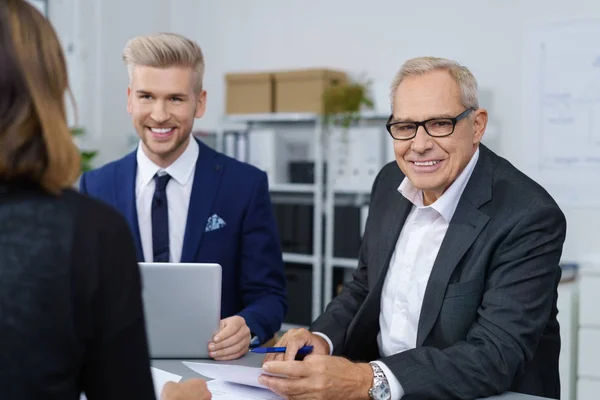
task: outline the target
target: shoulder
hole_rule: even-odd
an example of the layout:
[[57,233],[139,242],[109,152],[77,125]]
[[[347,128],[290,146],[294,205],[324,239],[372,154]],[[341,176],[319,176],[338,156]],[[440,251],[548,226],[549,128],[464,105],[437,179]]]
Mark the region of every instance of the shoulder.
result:
[[262,179],[266,177],[266,173],[258,168],[250,164],[238,160],[228,156],[222,153],[218,153],[219,161],[225,165],[227,173],[235,174],[237,176],[242,176],[246,179]]
[[100,200],[82,194],[70,189],[63,192],[62,197],[63,201],[68,204],[68,206],[74,210],[76,221],[76,230],[78,234],[87,233],[94,233],[101,236],[110,235],[117,233],[127,233],[129,230],[127,223],[123,216],[111,206]]
[[494,202],[503,201],[514,205],[518,205],[529,208],[543,206],[552,206],[558,208],[557,203],[544,187],[520,170],[506,159],[497,155],[487,148],[482,148],[482,154],[489,153],[488,155],[494,164],[492,186],[492,198]]
[[208,157],[214,157],[215,163],[222,166],[226,175],[227,179],[235,180],[243,186],[247,186],[249,184],[253,187],[257,182],[266,181],[267,177],[266,173],[253,165],[243,162],[219,152],[209,147],[201,142],[199,142],[200,146],[200,158],[203,152]]
[[405,176],[399,167],[396,161],[391,161],[384,165],[379,172],[376,177],[373,183],[372,188],[372,195],[377,196],[380,194],[390,192],[388,191],[396,192],[398,188]]
[[81,185],[86,187],[86,191],[93,193],[105,187],[114,184],[116,175],[125,168],[131,167],[135,166],[135,151],[128,154],[124,157],[118,160],[110,162],[96,169],[83,173],[81,177]]

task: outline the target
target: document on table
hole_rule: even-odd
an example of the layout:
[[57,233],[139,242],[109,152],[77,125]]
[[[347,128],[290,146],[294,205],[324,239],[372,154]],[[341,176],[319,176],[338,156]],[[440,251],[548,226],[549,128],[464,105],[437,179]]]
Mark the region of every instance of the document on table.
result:
[[[151,371],[154,385],[155,394],[157,399],[160,399],[163,387],[166,383],[170,381],[179,382],[182,378],[182,377],[157,368],[151,367]],[[87,400],[84,394],[80,395],[80,400]]]
[[260,367],[253,367],[233,365],[211,363],[185,362],[182,363],[199,374],[208,378],[246,385],[263,388],[265,387],[258,382],[259,375],[266,374]]
[[168,381],[179,382],[182,378],[182,377],[157,368],[151,367],[152,374],[156,396],[157,399],[160,399],[163,387]]
[[208,389],[210,390],[213,399],[224,400],[281,400],[282,398],[268,389],[232,383],[219,380],[212,380],[207,383]]

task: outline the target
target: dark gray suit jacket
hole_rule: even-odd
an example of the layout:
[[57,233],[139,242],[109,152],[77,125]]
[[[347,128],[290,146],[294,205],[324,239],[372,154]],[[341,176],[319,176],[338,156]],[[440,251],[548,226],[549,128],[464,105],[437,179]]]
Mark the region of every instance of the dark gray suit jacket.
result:
[[481,144],[479,160],[459,202],[434,264],[425,294],[418,327],[416,348],[388,357],[380,358],[377,342],[382,286],[400,232],[412,205],[396,190],[404,177],[396,163],[390,163],[381,170],[373,186],[369,215],[354,278],[311,326],[311,330],[324,333],[332,340],[335,354],[359,361],[382,360],[393,372],[405,391],[405,399],[470,399],[494,395],[508,390],[553,398],[560,397],[558,362],[560,347],[559,325],[556,318],[557,286],[560,276],[559,261],[566,232],[566,220],[558,206],[544,189]]

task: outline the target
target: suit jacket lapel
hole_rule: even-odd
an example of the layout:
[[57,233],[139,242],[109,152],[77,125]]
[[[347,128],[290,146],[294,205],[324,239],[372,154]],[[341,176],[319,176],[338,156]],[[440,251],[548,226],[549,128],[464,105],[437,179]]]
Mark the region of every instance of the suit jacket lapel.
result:
[[115,185],[113,186],[115,203],[117,209],[121,211],[128,223],[132,232],[136,249],[137,258],[139,262],[144,261],[138,222],[135,191],[136,187],[136,177],[137,167],[136,152],[134,151],[125,157],[115,170],[115,175],[114,179]]
[[449,281],[454,270],[463,256],[476,239],[489,220],[489,216],[478,209],[491,199],[491,194],[493,171],[492,153],[480,144],[480,157],[460,200],[442,243],[434,264],[427,286],[420,315],[417,337],[417,347],[422,346],[427,336],[433,327],[438,317]]
[[[371,288],[364,304],[350,326],[347,337],[348,341],[345,345],[344,354],[350,354],[354,360],[368,360],[372,352],[377,349],[376,336],[379,330],[379,320],[382,289],[392,256],[400,233],[413,205],[397,191],[393,191],[390,196],[385,211],[381,217],[376,219],[376,223],[381,225],[381,236],[370,240],[378,240],[377,251],[377,257],[368,257],[367,263],[377,259],[373,266],[369,264],[369,268],[375,267],[378,269],[375,282]],[[370,346],[363,341],[365,337],[374,338]],[[401,179],[396,185],[400,183]]]
[[378,264],[378,282],[383,288],[383,282],[389,268],[390,261],[396,246],[400,233],[413,206],[413,204],[396,190],[391,197],[388,207],[381,221],[381,229],[382,234],[378,249],[378,259],[384,261]]
[[203,236],[209,215],[217,193],[220,180],[224,167],[219,161],[218,153],[199,141],[198,142],[200,149],[199,155],[197,160],[187,217],[182,253],[181,262],[194,262]]

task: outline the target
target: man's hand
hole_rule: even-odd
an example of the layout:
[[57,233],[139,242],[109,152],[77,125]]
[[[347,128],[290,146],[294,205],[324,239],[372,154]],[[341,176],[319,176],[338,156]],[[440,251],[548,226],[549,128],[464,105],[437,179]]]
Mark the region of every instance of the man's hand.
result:
[[212,358],[220,361],[231,360],[239,358],[248,352],[251,339],[251,333],[243,317],[237,316],[233,316],[220,321],[220,329],[215,335],[212,342],[208,346]]
[[201,379],[191,379],[180,383],[168,382],[164,385],[161,396],[161,400],[210,400],[212,396],[205,381]]
[[266,356],[263,362],[263,364],[270,361],[287,361],[294,360],[299,349],[306,345],[312,345],[313,349],[310,355],[329,355],[330,351],[329,346],[326,340],[320,336],[314,334],[304,328],[302,329],[291,329],[283,335],[279,341],[274,345],[277,347],[287,347],[285,354],[281,353],[271,353]]
[[344,358],[339,357],[316,355],[309,355],[302,361],[274,361],[263,364],[263,369],[266,373],[286,376],[282,377],[263,375],[259,376],[259,382],[284,398],[289,400],[300,399],[325,399],[329,400],[338,399],[348,400],[359,399],[369,399],[368,391],[372,385],[373,378],[372,367],[368,364],[353,363]]

